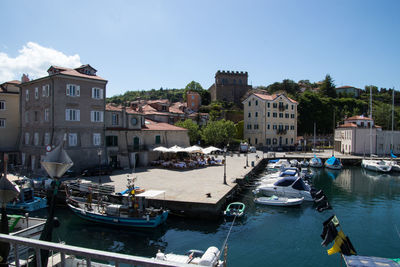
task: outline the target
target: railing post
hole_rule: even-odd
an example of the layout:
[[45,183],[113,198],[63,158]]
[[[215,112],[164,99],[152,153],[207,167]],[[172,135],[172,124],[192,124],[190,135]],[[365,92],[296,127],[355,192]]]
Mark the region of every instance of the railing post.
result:
[[19,261],[19,256],[18,245],[16,242],[14,245],[13,243],[14,251],[14,256],[15,262],[15,266],[18,267],[20,266]]
[[115,263],[115,267],[119,267],[119,262],[117,260]]
[[40,266],[38,267],[42,266],[41,257],[40,248],[38,247],[35,248],[36,262],[37,266]]
[[60,251],[61,261],[61,267],[65,267],[65,253],[61,252]]
[[87,258],[86,261],[86,267],[91,267],[91,258]]

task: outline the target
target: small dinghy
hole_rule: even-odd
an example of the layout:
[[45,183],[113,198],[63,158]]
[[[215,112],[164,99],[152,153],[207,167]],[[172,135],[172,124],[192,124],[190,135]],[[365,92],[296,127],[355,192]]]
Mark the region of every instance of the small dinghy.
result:
[[259,197],[254,199],[254,202],[258,204],[268,205],[275,206],[294,206],[302,204],[304,197],[298,198],[294,198],[280,197],[273,195],[275,196],[267,197]]
[[244,203],[238,202],[234,202],[229,204],[224,212],[224,215],[228,217],[241,217],[244,215],[245,205]]

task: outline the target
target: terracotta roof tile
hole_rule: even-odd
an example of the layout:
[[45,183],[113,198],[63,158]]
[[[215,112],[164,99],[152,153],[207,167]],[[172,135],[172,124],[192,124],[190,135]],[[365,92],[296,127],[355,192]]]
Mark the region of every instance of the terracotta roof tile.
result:
[[187,129],[173,125],[167,123],[163,123],[152,121],[147,119],[145,120],[145,124],[142,128],[142,130],[157,131],[187,131]]
[[[271,101],[276,99],[276,98],[281,95],[279,94],[273,94],[273,95],[257,93],[253,93],[253,94],[262,99],[265,100]],[[286,96],[284,97],[286,97],[293,103],[299,104],[298,103],[298,102]]]
[[99,76],[95,75],[88,75],[81,73],[74,69],[62,67],[54,66],[52,66],[48,69],[53,68],[58,69],[61,71],[56,74],[53,75],[62,74],[72,76],[80,77],[97,80],[106,81],[106,80]]
[[106,104],[106,110],[109,111],[122,111],[122,107],[121,105],[117,106],[116,106],[112,104]]
[[345,120],[345,121],[354,120],[367,120],[371,121],[372,119],[368,117],[360,116],[353,116],[351,117],[350,117],[346,119]]
[[340,125],[339,128],[357,128],[358,126],[354,123],[347,123]]

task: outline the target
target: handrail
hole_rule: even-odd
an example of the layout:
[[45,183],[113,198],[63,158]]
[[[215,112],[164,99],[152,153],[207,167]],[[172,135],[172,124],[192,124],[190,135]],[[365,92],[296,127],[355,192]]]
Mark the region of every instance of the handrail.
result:
[[40,262],[40,250],[42,249],[59,252],[61,253],[61,266],[65,267],[65,257],[67,254],[85,258],[87,262],[87,267],[90,267],[93,258],[101,261],[114,262],[115,266],[119,266],[121,263],[130,265],[150,267],[155,266],[193,266],[189,264],[171,263],[160,260],[142,257],[138,256],[134,256],[112,252],[98,250],[62,244],[27,238],[2,234],[0,234],[0,242],[10,243],[10,245],[14,247],[14,258],[17,267],[19,267],[19,259],[18,246],[23,245],[34,249],[38,266],[41,266]]

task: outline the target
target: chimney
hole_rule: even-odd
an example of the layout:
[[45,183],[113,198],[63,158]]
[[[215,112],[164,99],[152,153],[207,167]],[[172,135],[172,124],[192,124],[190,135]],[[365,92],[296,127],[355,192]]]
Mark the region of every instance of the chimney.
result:
[[21,82],[23,83],[31,81],[30,80],[28,74],[23,74],[21,78]]

